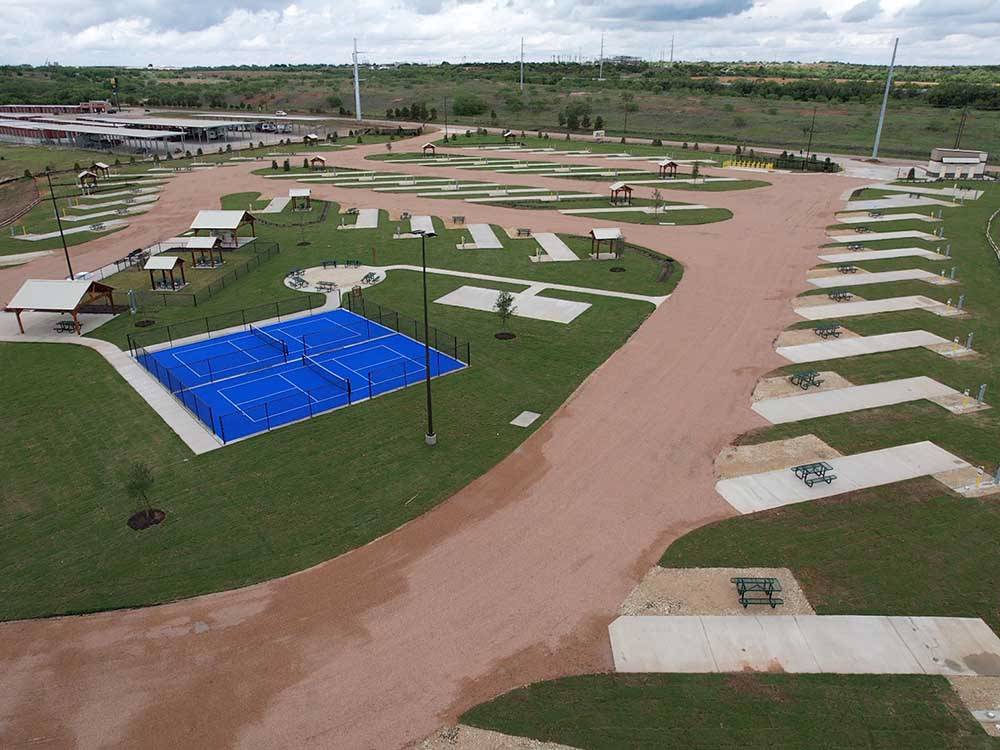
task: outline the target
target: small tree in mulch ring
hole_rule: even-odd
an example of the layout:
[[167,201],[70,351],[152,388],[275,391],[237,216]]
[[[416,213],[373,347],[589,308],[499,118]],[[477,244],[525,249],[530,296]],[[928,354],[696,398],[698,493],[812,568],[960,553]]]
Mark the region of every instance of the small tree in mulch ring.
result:
[[143,509],[133,514],[128,520],[128,526],[134,530],[142,530],[161,523],[165,518],[165,512],[152,506],[149,496],[154,482],[154,475],[149,465],[143,462],[135,462],[130,466],[126,476],[125,489],[133,503],[142,505]]
[[494,309],[501,321],[501,325],[504,330],[495,334],[495,338],[502,340],[509,340],[515,338],[516,334],[507,330],[507,325],[509,320],[517,310],[513,296],[508,290],[503,290],[498,293],[496,301],[494,305]]

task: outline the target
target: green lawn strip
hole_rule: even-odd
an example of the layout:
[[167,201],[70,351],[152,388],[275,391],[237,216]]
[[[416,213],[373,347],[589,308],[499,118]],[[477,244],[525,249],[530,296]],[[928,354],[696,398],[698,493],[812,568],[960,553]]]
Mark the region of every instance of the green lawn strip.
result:
[[[56,249],[62,250],[62,242],[58,235],[52,238],[34,241],[17,239],[14,235],[29,234],[44,234],[58,231],[58,223],[54,216],[51,202],[46,196],[42,201],[13,224],[0,230],[0,255],[8,255]],[[94,209],[94,212],[112,210],[111,214],[84,221],[71,221],[63,220],[63,231],[121,219],[127,221],[135,217],[117,215],[112,208]],[[123,225],[105,231],[97,232],[76,232],[64,235],[67,247],[79,245],[114,232],[124,227]],[[75,215],[87,215],[86,211],[74,211]]]
[[[2,444],[5,454],[19,457],[1,479],[6,501],[0,510],[6,543],[0,551],[0,618],[6,619],[149,604],[239,586],[296,571],[363,544],[432,508],[508,454],[531,433],[507,424],[524,408],[550,415],[588,374],[617,349],[653,308],[644,303],[593,296],[592,307],[569,326],[515,317],[513,342],[493,338],[501,323],[495,314],[431,304],[431,324],[471,342],[472,367],[434,381],[435,424],[441,443],[431,451],[423,443],[425,399],[422,388],[411,388],[277,430],[201,456],[191,456],[161,422],[95,353],[67,346],[1,345],[0,378],[7,384]],[[153,501],[168,513],[166,524],[137,535],[124,525],[133,509],[116,477],[137,458],[151,462],[158,478]],[[366,298],[418,319],[422,311],[420,274],[399,271],[366,293]],[[468,282],[463,278],[428,276],[432,301]]]
[[950,496],[934,479],[922,478],[827,499],[807,502],[719,522],[694,531],[671,544],[659,562],[664,567],[774,566],[791,568],[818,614],[903,615],[981,617],[994,629],[1000,628],[1000,607],[994,594],[1000,582],[1000,548],[994,543],[1000,530],[1000,505],[988,498],[973,499]]
[[[157,326],[254,306],[299,294],[282,284],[290,268],[318,266],[325,259],[359,259],[363,263],[378,265],[420,264],[420,241],[415,239],[393,240],[396,224],[388,221],[383,211],[378,230],[336,230],[340,220],[337,205],[331,205],[326,221],[320,224],[298,224],[297,217],[278,215],[288,226],[278,227],[257,223],[257,234],[261,242],[274,241],[280,243],[281,253],[196,307],[176,305],[144,307],[134,320],[154,319]],[[672,283],[657,282],[663,263],[636,252],[626,252],[624,261],[583,261],[575,263],[533,263],[529,259],[538,246],[534,239],[511,240],[502,228],[493,227],[505,249],[479,250],[457,250],[456,245],[469,236],[466,229],[445,229],[439,218],[433,220],[439,236],[427,242],[429,266],[514,278],[661,296],[673,288]],[[137,331],[128,315],[122,315],[89,334],[126,347],[126,333]],[[185,269],[192,284],[204,285],[200,278],[228,272],[228,263],[216,272]],[[569,245],[585,260],[590,247],[590,238],[574,238]],[[223,207],[237,208],[247,203],[244,195],[224,196]],[[318,216],[323,202],[314,200],[314,207],[305,220]],[[627,273],[609,273],[610,265],[623,265],[629,269]],[[469,279],[466,284],[491,287],[492,282]],[[298,246],[301,237],[311,244],[303,247]],[[124,290],[128,288],[111,281],[112,286]]]
[[[559,151],[580,151],[587,150],[595,154],[627,153],[634,156],[647,156],[682,160],[695,159],[703,159],[715,161],[719,163],[735,158],[732,154],[726,154],[712,151],[696,150],[692,145],[687,149],[671,145],[655,146],[648,144],[621,143],[609,140],[598,142],[586,140],[567,140],[552,133],[550,138],[541,138],[528,133],[523,137],[516,137],[517,144],[530,148],[550,148]],[[473,133],[468,136],[460,135],[458,139],[437,145],[442,149],[461,148],[481,145],[498,146],[503,145],[500,137],[494,134],[480,135]],[[516,156],[518,152],[511,152]],[[744,158],[751,158],[747,154]]]
[[661,750],[668,747],[698,750],[802,750],[806,748],[845,748],[875,750],[901,746],[911,750],[983,750],[1000,746],[1000,741],[986,735],[972,718],[946,680],[941,677],[746,673],[693,675],[633,674],[600,674],[569,677],[525,686],[470,709],[459,719],[463,724],[589,750]]

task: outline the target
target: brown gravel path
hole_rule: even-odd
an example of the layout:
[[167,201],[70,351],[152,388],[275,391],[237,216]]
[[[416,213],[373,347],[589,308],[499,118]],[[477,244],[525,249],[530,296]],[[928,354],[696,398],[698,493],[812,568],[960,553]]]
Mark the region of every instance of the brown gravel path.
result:
[[[763,423],[748,407],[756,378],[780,363],[770,343],[793,316],[786,299],[800,289],[843,190],[857,182],[836,176],[771,176],[772,188],[708,195],[737,212],[733,221],[697,227],[626,226],[630,240],[674,254],[686,264],[686,277],[669,302],[657,310],[624,347],[588,378],[561,409],[511,456],[435,509],[378,541],[299,574],[251,587],[143,610],[0,624],[0,745],[41,747],[216,748],[393,748],[418,740],[475,703],[526,682],[611,667],[606,627],[624,598],[671,541],[693,528],[734,513],[714,491],[713,459],[732,438]],[[154,239],[183,229],[195,209],[214,205],[219,194],[274,184],[249,175],[250,166],[175,178],[155,209],[131,226],[126,247],[137,243],[140,231]],[[600,223],[556,214],[407,198],[316,185],[314,195],[370,206],[395,207],[537,229],[579,231]],[[81,247],[81,256],[121,253],[114,237]],[[362,158],[361,150],[337,156],[338,164]],[[30,263],[32,276],[48,264]],[[517,182],[541,184],[525,175]]]

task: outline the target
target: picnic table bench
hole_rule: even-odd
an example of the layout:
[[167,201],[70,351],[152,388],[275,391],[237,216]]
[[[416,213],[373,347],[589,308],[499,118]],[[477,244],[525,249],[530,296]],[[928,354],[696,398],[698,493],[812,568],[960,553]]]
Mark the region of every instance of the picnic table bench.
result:
[[859,271],[858,267],[850,264],[842,264],[837,266],[837,271],[843,274],[856,273]]
[[300,268],[292,268],[286,273],[286,277],[300,277],[304,273],[304,269]]
[[400,217],[401,220],[406,220],[412,218],[411,212],[407,211],[402,211]]
[[70,332],[76,332],[77,330],[75,321],[70,320],[59,320],[54,327],[54,331],[59,333]]
[[819,387],[825,381],[818,379],[819,372],[814,370],[806,370],[802,371],[798,371],[792,374],[789,379],[792,384],[798,386],[803,390],[807,390],[811,387]]
[[[773,595],[782,591],[779,579],[768,577],[735,577],[730,579],[736,586],[740,602],[745,609],[751,604],[768,604],[773,610],[777,606],[784,603],[782,598]],[[762,594],[756,597],[752,594]]]
[[329,259],[321,261],[323,269],[331,266],[334,268],[338,268],[338,261],[335,259]]
[[516,232],[516,236],[520,238],[521,237],[531,237],[531,230],[528,228],[517,228]]
[[831,289],[828,293],[829,299],[838,302],[849,300],[852,296],[850,292],[845,289]]
[[883,212],[879,210],[872,210],[868,212],[868,216],[874,218],[882,217],[883,216]]
[[857,226],[859,227],[855,227],[854,231],[857,233],[865,233],[869,232],[869,228],[866,226]]
[[463,225],[465,224],[465,217],[463,216],[453,216],[452,221],[454,224]]
[[337,286],[334,282],[326,281],[321,281],[316,284],[316,289],[321,292],[332,292],[336,290]]
[[822,324],[819,324],[814,327],[814,333],[824,339],[831,337],[837,338],[841,335],[840,324],[838,323],[826,323]]
[[356,215],[359,213],[359,209],[355,207],[352,207],[347,209],[346,214],[349,215]]
[[811,487],[818,482],[824,482],[829,485],[837,478],[835,474],[830,473],[833,468],[830,464],[821,461],[808,464],[799,465],[791,469],[797,478],[801,480],[809,487]]
[[863,250],[864,246],[860,243],[852,243],[847,246],[848,251],[859,251]]

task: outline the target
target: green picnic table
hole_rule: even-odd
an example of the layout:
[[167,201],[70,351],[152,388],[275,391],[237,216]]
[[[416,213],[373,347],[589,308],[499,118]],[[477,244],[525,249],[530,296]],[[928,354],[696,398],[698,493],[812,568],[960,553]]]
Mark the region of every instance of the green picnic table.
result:
[[819,387],[824,382],[818,378],[819,372],[814,370],[805,370],[793,373],[789,379],[792,384],[798,386],[803,390],[807,390],[811,387]]
[[[751,604],[767,604],[773,609],[784,603],[782,599],[773,595],[782,591],[779,580],[771,577],[735,577],[730,579],[736,586],[740,602],[745,609]],[[761,594],[755,597],[754,594]]]
[[828,323],[819,324],[814,327],[814,333],[822,338],[827,338],[831,337],[838,338],[841,334],[841,327],[839,323],[832,322]]
[[857,266],[852,265],[848,264],[837,265],[837,271],[843,274],[855,273],[859,270]]
[[830,485],[837,477],[832,472],[833,467],[827,462],[820,461],[812,463],[796,466],[791,469],[797,478],[801,480],[809,487],[811,487],[818,482],[824,482]]
[[838,302],[849,300],[852,295],[847,289],[831,289],[828,293],[829,299]]

